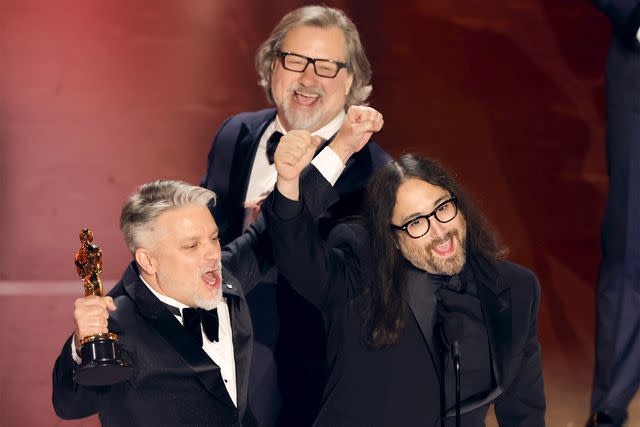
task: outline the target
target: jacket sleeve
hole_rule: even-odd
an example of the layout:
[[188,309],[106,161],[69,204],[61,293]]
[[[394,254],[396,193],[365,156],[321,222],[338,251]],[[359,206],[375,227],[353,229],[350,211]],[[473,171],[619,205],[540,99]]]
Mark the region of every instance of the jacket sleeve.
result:
[[272,253],[271,240],[266,230],[266,224],[262,215],[260,215],[256,223],[252,225],[245,232],[223,248],[222,261],[226,268],[228,268],[241,284],[245,295],[251,292],[261,279],[274,265]]
[[109,387],[84,387],[77,384],[73,381],[73,371],[76,364],[71,355],[71,342],[74,336],[71,336],[64,344],[62,351],[55,363],[52,376],[53,386],[53,391],[52,400],[55,412],[60,418],[67,419],[74,419],[86,417],[94,414],[100,411],[100,397],[109,391]]
[[[280,271],[296,291],[322,311],[326,310],[331,303],[345,301],[352,285],[359,282],[360,272],[357,253],[358,242],[352,228],[346,225],[336,226],[326,242],[321,236],[317,221],[323,210],[328,208],[337,198],[335,191],[316,169],[311,170],[301,181],[301,202],[294,202],[287,199],[276,190],[266,199],[263,210],[272,242],[275,261]],[[280,207],[286,204],[299,204],[298,213],[292,217],[282,218],[278,212]]]
[[541,357],[541,351],[537,336],[537,318],[540,295],[540,287],[536,278],[532,274],[533,286],[533,292],[529,318],[530,324],[521,363],[515,378],[503,395],[495,401],[495,413],[500,426],[505,427],[537,427],[545,425],[544,417],[546,408]]

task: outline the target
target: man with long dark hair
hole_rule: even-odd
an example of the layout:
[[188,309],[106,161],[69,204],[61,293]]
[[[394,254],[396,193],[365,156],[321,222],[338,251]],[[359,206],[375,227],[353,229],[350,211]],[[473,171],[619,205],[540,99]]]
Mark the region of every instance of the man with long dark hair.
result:
[[[313,165],[299,178],[314,152],[314,140],[309,134],[299,133],[283,138],[274,157],[278,175],[276,190],[267,200],[264,208],[277,264],[293,287],[322,311],[329,335],[327,356],[331,371],[316,426],[433,426],[454,424],[457,392],[454,365],[461,365],[459,397],[462,426],[483,426],[489,405],[494,402],[497,419],[502,426],[544,426],[545,402],[539,344],[535,330],[540,289],[534,273],[503,259],[505,252],[484,219],[455,180],[436,161],[408,154],[376,171],[367,188],[364,218],[337,226],[325,241],[318,230],[316,218],[337,198],[334,189]],[[353,153],[363,147],[370,132],[353,139]]]

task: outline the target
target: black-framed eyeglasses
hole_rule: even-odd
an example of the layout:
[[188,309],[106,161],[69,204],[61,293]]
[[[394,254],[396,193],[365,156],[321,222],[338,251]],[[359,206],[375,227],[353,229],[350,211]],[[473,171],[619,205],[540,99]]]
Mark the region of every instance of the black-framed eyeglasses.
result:
[[391,228],[395,230],[400,230],[406,232],[410,237],[415,239],[424,236],[429,232],[431,224],[429,218],[433,216],[439,223],[447,223],[453,220],[456,216],[458,212],[457,199],[453,194],[450,199],[444,201],[436,206],[434,210],[428,214],[418,216],[408,221],[404,224],[400,226],[391,224]]
[[343,68],[348,68],[348,64],[346,63],[330,59],[324,59],[312,58],[290,52],[278,51],[276,52],[282,63],[283,67],[287,70],[301,73],[305,71],[309,64],[312,64],[316,75],[327,78],[335,78],[340,70]]

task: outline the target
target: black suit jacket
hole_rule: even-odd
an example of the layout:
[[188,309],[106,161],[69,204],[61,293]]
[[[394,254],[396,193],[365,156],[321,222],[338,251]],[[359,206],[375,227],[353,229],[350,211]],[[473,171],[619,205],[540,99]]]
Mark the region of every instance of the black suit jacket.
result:
[[[72,375],[75,364],[71,355],[71,336],[65,343],[53,369],[53,405],[58,416],[65,419],[75,419],[98,413],[103,426],[211,425],[220,426],[254,426],[253,416],[247,406],[247,396],[250,360],[252,351],[252,325],[244,294],[259,278],[265,263],[255,257],[255,246],[264,243],[253,229],[225,249],[223,255],[223,294],[228,304],[233,335],[237,389],[237,409],[230,398],[220,374],[220,369],[191,337],[165,305],[155,297],[141,281],[135,261],[131,263],[120,280],[109,294],[113,297],[117,310],[109,315],[109,331],[119,334],[119,339],[131,358],[134,370],[133,376],[125,382],[107,387],[82,387],[73,382]],[[237,279],[226,266],[238,275]]]
[[[273,243],[276,262],[283,274],[298,291],[324,313],[329,337],[327,354],[331,370],[316,425],[323,426],[434,426],[438,422],[440,409],[439,378],[432,340],[433,318],[436,301],[433,294],[428,295],[428,306],[416,306],[411,297],[407,298],[405,316],[406,327],[398,345],[382,349],[370,349],[363,343],[364,332],[359,306],[364,303],[363,288],[372,278],[367,274],[375,269],[368,232],[363,226],[354,223],[338,225],[331,233],[327,241],[323,240],[317,228],[316,220],[324,208],[336,199],[335,192],[313,166],[302,182],[302,209],[297,216],[284,220],[274,213],[274,199],[280,194],[272,194],[265,203],[265,215]],[[540,289],[537,279],[530,271],[509,262],[492,263],[473,253],[468,258],[477,283],[480,300],[489,339],[493,368],[494,388],[485,395],[463,405],[462,426],[483,426],[488,404],[495,401],[496,414],[501,426],[544,426],[545,404],[539,344],[536,333],[536,320]],[[426,283],[425,272],[407,265],[409,281]],[[422,291],[430,293],[431,288],[416,286]]]

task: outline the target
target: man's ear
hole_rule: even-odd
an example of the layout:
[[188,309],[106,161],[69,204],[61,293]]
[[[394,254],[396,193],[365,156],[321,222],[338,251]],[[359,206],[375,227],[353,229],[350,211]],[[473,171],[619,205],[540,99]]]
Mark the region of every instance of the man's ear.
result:
[[154,275],[156,272],[157,266],[154,258],[150,252],[146,249],[142,248],[137,248],[134,254],[135,259],[139,267],[148,275]]
[[353,80],[354,78],[352,73],[349,73],[347,79],[345,83],[345,96],[348,96],[350,92],[351,87],[353,83]]

